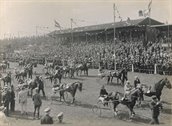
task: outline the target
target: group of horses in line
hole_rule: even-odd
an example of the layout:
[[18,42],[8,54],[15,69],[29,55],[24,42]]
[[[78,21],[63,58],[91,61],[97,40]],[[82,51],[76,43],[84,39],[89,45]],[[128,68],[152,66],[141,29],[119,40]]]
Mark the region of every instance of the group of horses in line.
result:
[[48,63],[50,64],[46,64],[43,69],[44,72],[46,76],[46,79],[49,79],[51,82],[51,84],[54,80],[54,83],[57,83],[57,79],[58,79],[60,84],[61,82],[62,77],[66,78],[67,77],[74,78],[76,73],[76,76],[81,76],[82,74],[88,76],[89,64],[87,63],[82,63],[78,64],[70,65],[65,66],[53,65],[53,63]]

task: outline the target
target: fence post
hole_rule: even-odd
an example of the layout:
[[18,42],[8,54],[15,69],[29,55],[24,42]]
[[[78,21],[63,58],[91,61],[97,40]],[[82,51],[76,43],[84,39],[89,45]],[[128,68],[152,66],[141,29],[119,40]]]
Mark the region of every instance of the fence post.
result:
[[157,64],[155,64],[154,67],[154,74],[157,74]]
[[134,65],[132,63],[132,72],[134,72]]

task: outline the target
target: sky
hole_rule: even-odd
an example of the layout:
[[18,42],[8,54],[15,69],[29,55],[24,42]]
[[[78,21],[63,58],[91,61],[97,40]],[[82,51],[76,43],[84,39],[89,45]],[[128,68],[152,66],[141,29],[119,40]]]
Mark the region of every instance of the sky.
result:
[[[54,20],[56,20],[62,27],[67,28],[71,27],[70,19],[72,18],[77,23],[72,25],[74,27],[101,24],[105,23],[109,23],[114,21],[113,12],[113,4],[115,3],[116,6],[122,19],[125,20],[129,17],[131,19],[135,19],[142,18],[138,16],[138,11],[147,9],[150,0],[81,0],[48,0],[7,0],[0,0],[0,39],[12,37],[17,36],[15,37],[29,36],[38,35],[42,35],[58,29],[54,25]],[[168,23],[172,23],[172,0],[152,0],[151,11],[151,18],[155,19],[164,23],[168,21]],[[115,21],[119,21],[118,15]]]

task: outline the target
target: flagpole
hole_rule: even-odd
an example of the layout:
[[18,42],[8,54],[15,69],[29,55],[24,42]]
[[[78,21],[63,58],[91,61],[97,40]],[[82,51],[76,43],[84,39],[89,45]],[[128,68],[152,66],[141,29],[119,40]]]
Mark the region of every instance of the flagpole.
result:
[[113,6],[114,14],[114,44],[115,42],[115,35],[116,31],[115,26],[115,17],[116,19],[115,13],[116,7],[115,6],[115,2]]
[[72,22],[73,24],[73,19],[71,17],[71,37],[70,50],[70,54],[71,52],[71,46],[73,42],[73,27]]
[[[116,39],[115,32],[116,34],[115,23],[116,16],[115,13],[116,9],[115,2],[113,6],[114,14],[114,42],[116,45],[116,42],[115,37]],[[116,59],[115,58],[113,59],[114,65],[114,70],[116,70]],[[115,52],[114,51],[114,53],[115,53]]]

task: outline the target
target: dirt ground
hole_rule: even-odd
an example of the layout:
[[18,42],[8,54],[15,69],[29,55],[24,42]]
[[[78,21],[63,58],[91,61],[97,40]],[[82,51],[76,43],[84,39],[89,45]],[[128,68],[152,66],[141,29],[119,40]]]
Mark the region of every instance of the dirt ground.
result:
[[[48,99],[42,99],[43,103],[41,107],[41,115],[45,114],[43,110],[47,107],[51,107],[51,115],[55,118],[58,113],[63,112],[64,114],[64,123],[60,124],[56,121],[54,125],[85,126],[105,126],[105,125],[109,126],[113,125],[129,126],[144,125],[148,125],[151,120],[151,112],[148,104],[151,100],[151,98],[145,96],[145,100],[142,104],[142,107],[134,107],[136,114],[133,120],[129,120],[129,111],[127,107],[123,105],[118,106],[119,113],[119,117],[114,117],[113,112],[109,110],[102,110],[102,116],[100,117],[94,113],[93,114],[92,108],[96,103],[98,98],[100,89],[103,84],[106,84],[106,80],[98,78],[98,70],[94,70],[90,69],[88,77],[84,76],[79,77],[72,79],[67,78],[62,80],[62,82],[69,83],[67,82],[82,81],[83,83],[83,91],[81,92],[77,91],[76,96],[76,100],[75,104],[66,103],[58,102],[60,101],[55,101],[51,104],[50,96],[52,87],[52,84],[48,81],[44,79],[45,85],[45,92]],[[10,122],[10,126],[36,126],[40,125],[40,120],[33,120],[33,103],[30,96],[28,99],[27,110],[29,114],[28,116],[21,116],[20,111],[20,106],[16,98],[16,112],[11,114],[11,116],[7,118]],[[163,92],[161,97],[163,101],[163,108],[165,108],[161,111],[160,120],[161,125],[166,125],[168,126],[172,125],[171,118],[172,120],[172,91],[164,87]],[[143,84],[151,85],[157,82],[166,76],[147,74],[134,73],[130,72],[128,74],[131,84],[133,84],[134,78],[137,74]],[[113,83],[105,86],[108,92],[115,91],[123,92],[123,87],[117,84]],[[43,66],[39,65],[34,69],[38,74],[42,74],[42,70]],[[11,62],[10,69],[13,73],[15,67],[17,67],[17,64]],[[13,85],[17,85],[16,81],[13,77],[12,81]],[[172,76],[168,76],[168,79],[172,82]],[[70,95],[68,95],[68,99],[70,102],[71,98]],[[113,82],[117,82],[115,78]]]

